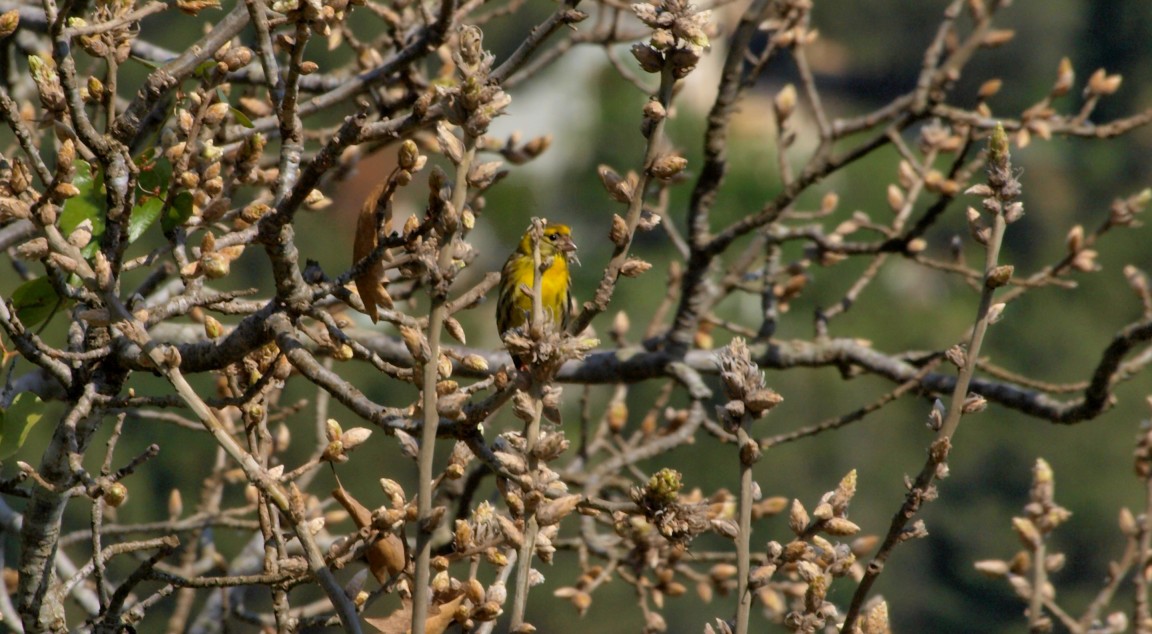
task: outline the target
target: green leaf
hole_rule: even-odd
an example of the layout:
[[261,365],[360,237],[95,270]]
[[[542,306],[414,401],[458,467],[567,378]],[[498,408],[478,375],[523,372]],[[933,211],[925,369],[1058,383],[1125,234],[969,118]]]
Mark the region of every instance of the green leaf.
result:
[[59,219],[59,226],[62,233],[67,236],[86,219],[92,221],[94,239],[103,233],[105,226],[104,219],[103,180],[99,174],[93,175],[91,165],[80,158],[75,161],[76,171],[72,183],[79,191],[78,195],[66,200]]
[[133,55],[129,58],[151,69],[156,70],[161,68],[160,64],[139,56]]
[[164,215],[161,221],[162,227],[165,233],[169,233],[181,226],[192,216],[192,195],[186,191],[181,191],[175,197],[172,205]]
[[47,277],[42,277],[24,283],[15,289],[12,294],[12,302],[17,312],[17,316],[26,328],[32,327],[48,318],[56,307],[61,299]]
[[148,146],[141,150],[139,154],[134,159],[135,164],[139,167],[143,167],[152,162],[156,157],[159,149],[155,146]]
[[0,460],[4,460],[12,456],[22,447],[26,440],[29,432],[43,417],[43,402],[35,395],[28,393],[21,393],[16,395],[7,409],[0,411]]
[[255,127],[250,118],[237,108],[231,106],[231,111],[236,121],[244,127],[250,129]]
[[90,220],[92,227],[92,239],[82,252],[86,257],[90,257],[99,246],[100,238],[105,230],[105,205],[102,174],[98,172],[93,174],[91,164],[79,158],[74,163],[76,171],[72,183],[79,190],[79,194],[65,201],[59,220],[60,231],[67,237],[85,220]]
[[196,77],[203,79],[208,78],[210,71],[215,67],[217,63],[215,60],[210,59],[203,62],[196,67],[193,73]]
[[131,243],[137,240],[159,218],[164,202],[162,198],[156,197],[149,197],[143,202],[133,207],[128,226],[128,242]]
[[137,203],[133,208],[128,225],[128,242],[132,243],[145,233],[160,217],[172,173],[172,166],[164,157],[158,157],[154,148],[150,148],[137,157],[136,162],[140,170],[138,180],[139,193],[137,197]]
[[137,164],[140,169],[138,183],[141,193],[146,196],[163,197],[167,196],[167,188],[170,182],[172,174],[172,167],[168,160],[162,157],[155,157],[155,151],[150,149],[136,159]]

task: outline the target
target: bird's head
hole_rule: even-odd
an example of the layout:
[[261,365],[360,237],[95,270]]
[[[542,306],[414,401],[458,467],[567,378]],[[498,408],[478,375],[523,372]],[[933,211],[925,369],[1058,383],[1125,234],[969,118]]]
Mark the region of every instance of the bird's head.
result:
[[[540,254],[542,258],[560,257],[566,260],[575,259],[576,246],[572,240],[570,228],[566,225],[558,224],[548,224],[543,230],[543,238],[540,242]],[[532,234],[530,229],[522,238],[518,249],[522,255],[532,256]]]

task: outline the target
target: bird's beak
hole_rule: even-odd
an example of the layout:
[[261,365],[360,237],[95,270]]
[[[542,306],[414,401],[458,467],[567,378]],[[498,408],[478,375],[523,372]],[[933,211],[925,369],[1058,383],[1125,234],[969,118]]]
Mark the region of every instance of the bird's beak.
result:
[[574,262],[580,266],[580,262],[578,256],[574,253],[577,251],[577,247],[572,240],[570,236],[562,236],[557,246],[565,255],[567,259]]

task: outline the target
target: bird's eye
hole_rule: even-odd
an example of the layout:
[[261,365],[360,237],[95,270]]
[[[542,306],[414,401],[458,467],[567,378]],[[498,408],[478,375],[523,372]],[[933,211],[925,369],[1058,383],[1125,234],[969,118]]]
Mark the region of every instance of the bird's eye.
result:
[[549,240],[554,241],[558,238],[557,234],[550,234],[548,237]]

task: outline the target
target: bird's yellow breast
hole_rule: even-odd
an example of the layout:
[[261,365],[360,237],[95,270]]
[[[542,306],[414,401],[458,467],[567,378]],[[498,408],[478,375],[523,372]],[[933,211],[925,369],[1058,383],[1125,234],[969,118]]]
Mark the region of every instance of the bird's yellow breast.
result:
[[[532,257],[513,257],[508,260],[503,270],[501,282],[501,297],[511,297],[512,301],[501,307],[497,317],[501,332],[524,326],[530,321],[532,309],[532,299],[530,294],[525,292],[524,287],[531,288],[534,282],[533,261]],[[543,273],[541,279],[541,305],[544,319],[562,327],[566,324],[568,316],[569,274],[568,263],[562,255],[553,256],[551,264]]]

